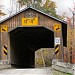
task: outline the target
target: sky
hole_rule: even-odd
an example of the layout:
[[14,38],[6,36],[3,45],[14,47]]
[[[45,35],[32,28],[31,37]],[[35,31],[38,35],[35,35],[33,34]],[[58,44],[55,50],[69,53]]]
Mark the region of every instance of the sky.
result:
[[[73,9],[73,4],[75,1],[75,0],[53,0],[51,1],[55,1],[57,6],[57,10],[56,8],[57,14],[62,15],[63,12],[66,12],[66,15],[71,17],[72,15],[71,11],[68,9],[71,8]],[[12,0],[0,0],[0,5],[3,5],[3,10],[7,15],[8,13],[7,17],[10,13],[10,10],[14,10],[13,11],[15,14],[16,6],[16,0],[13,0],[13,3],[11,2]],[[13,9],[11,9],[10,5],[11,7],[12,5]],[[45,0],[42,1],[45,2]],[[17,7],[18,7],[18,6],[17,5]],[[3,17],[2,16],[2,18],[3,18]],[[4,16],[4,18],[5,18],[5,17]]]
[[56,9],[58,14],[60,14],[61,16],[62,12],[66,12],[67,16],[72,16],[72,14],[70,10],[69,9],[69,8],[73,9],[74,7],[75,0],[53,0],[51,1],[55,1],[57,5],[57,9]]

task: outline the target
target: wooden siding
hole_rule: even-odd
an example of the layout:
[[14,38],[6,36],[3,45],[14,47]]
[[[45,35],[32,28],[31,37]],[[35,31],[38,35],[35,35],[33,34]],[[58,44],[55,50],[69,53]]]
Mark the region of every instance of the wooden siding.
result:
[[[55,23],[58,24],[62,25],[62,23],[49,17],[45,15],[35,11],[31,9],[26,9],[28,10],[21,12],[23,13],[18,13],[20,14],[16,15],[13,17],[1,23],[0,25],[7,25],[8,27],[8,31],[9,31],[15,28],[15,27],[22,26],[22,18],[27,17],[26,13],[27,14],[28,13],[32,13],[36,18],[37,16],[39,21],[38,22],[38,26],[40,26],[41,25],[46,27],[47,28],[51,30],[54,30],[54,25]],[[3,46],[5,43],[6,45],[8,41],[6,40],[9,40],[7,35],[8,33],[7,32],[3,33],[2,31],[1,36],[2,36],[1,45],[1,50],[3,53]],[[59,31],[61,32],[55,32],[55,37],[61,37],[60,39],[62,40],[62,34],[61,33],[63,32]],[[2,52],[1,58],[2,60],[6,60],[8,58],[4,56]],[[62,52],[61,47],[61,46],[60,47],[60,56],[56,56],[59,58],[63,57],[61,55]],[[62,45],[62,42],[61,43]]]

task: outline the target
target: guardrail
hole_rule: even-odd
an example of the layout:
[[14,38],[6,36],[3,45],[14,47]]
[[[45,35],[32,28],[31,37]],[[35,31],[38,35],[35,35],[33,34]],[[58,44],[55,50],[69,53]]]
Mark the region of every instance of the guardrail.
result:
[[75,75],[75,65],[70,63],[63,62],[59,62],[58,59],[54,59],[52,62],[52,68],[58,70],[62,72],[68,73],[72,73],[71,74]]

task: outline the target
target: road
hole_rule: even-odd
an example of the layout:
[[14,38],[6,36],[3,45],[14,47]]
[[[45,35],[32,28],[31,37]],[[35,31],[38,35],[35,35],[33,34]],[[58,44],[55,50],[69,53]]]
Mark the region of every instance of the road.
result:
[[15,69],[5,69],[0,71],[0,75],[4,74],[2,75],[6,74],[4,75],[11,75],[9,74],[15,75],[13,74],[18,75],[54,75],[52,73],[52,69],[50,68],[36,68],[32,69],[34,68],[24,69],[17,69],[13,68]]

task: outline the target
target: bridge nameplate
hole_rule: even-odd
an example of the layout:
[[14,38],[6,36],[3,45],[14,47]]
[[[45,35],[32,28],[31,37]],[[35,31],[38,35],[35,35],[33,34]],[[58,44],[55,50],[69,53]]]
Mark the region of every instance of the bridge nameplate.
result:
[[22,26],[34,26],[38,25],[38,18],[37,17],[35,18],[22,18]]

